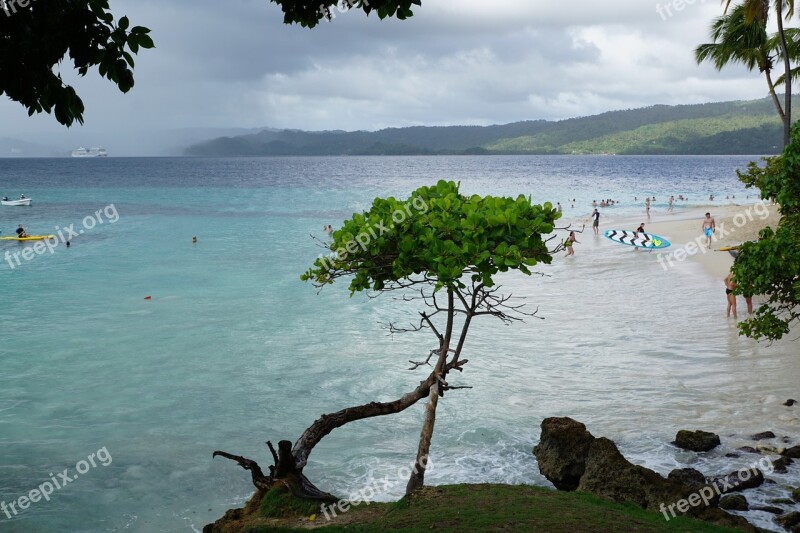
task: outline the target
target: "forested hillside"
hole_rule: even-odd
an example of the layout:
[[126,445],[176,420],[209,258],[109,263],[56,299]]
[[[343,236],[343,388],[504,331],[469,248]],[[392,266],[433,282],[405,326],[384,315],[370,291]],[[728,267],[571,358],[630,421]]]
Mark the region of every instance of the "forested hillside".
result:
[[311,132],[296,130],[265,130],[259,133],[235,137],[225,137],[189,147],[184,154],[192,156],[360,155],[508,154],[761,154],[776,153],[781,145],[782,128],[770,99],[673,106],[658,105],[645,108],[609,112],[598,115],[555,121],[524,121],[505,125],[390,128],[374,132],[360,131],[353,132],[337,131]]

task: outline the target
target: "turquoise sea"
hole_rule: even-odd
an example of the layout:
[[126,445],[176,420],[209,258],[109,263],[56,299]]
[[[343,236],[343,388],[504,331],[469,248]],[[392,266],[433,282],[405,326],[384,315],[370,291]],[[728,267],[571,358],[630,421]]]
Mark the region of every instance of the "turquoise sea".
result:
[[[586,219],[593,199],[614,198],[619,204],[602,212],[604,229],[643,213],[643,197],[656,195],[652,218],[664,217],[669,194],[689,196],[677,204],[677,219],[715,194],[717,204],[755,201],[734,176],[751,158],[741,157],[381,157],[226,159],[0,159],[0,195],[33,197],[33,207],[0,207],[0,233],[9,236],[20,223],[32,234],[78,233],[70,243],[36,253],[32,244],[0,241],[0,282],[4,288],[0,319],[0,502],[15,502],[65,471],[74,480],[15,513],[0,511],[0,532],[122,531],[163,532],[199,530],[248,498],[252,490],[249,474],[230,461],[210,456],[219,449],[271,463],[264,441],[293,440],[320,414],[371,401],[394,399],[415,387],[423,375],[407,371],[408,362],[433,347],[424,333],[388,336],[381,323],[414,321],[416,306],[386,298],[349,297],[344,284],[318,291],[298,278],[321,252],[322,225],[337,225],[380,195],[403,197],[417,187],[444,179],[461,181],[464,194],[531,195],[536,202],[562,202],[567,222]],[[510,274],[501,280],[507,292],[526,298],[541,318],[507,327],[489,321],[476,325],[464,351],[470,362],[459,382],[475,388],[451,393],[440,403],[428,483],[493,482],[549,484],[539,473],[531,451],[545,416],[571,416],[585,423],[595,435],[613,438],[630,459],[663,473],[688,464],[712,474],[744,466],[744,461],[723,456],[750,432],[769,430],[800,439],[800,418],[780,402],[800,395],[796,343],[761,345],[740,338],[725,319],[722,286],[691,261],[664,273],[650,254],[638,254],[586,232],[570,261],[558,256],[535,277]],[[421,420],[422,403],[397,416],[354,423],[332,433],[315,449],[306,472],[321,488],[346,496],[387,478],[375,499],[396,499],[406,487],[402,469],[413,461]],[[676,452],[668,443],[686,425],[723,433],[727,447],[702,457]],[[762,497],[778,497],[785,484],[798,484],[800,473],[795,467]],[[747,517],[765,526],[770,517],[756,511]]]

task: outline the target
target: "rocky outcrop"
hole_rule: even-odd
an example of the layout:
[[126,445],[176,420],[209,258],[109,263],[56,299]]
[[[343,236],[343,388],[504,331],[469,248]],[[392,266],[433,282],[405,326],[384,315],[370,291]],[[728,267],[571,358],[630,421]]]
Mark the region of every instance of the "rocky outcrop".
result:
[[673,444],[681,449],[699,452],[704,452],[709,451],[720,445],[720,439],[718,435],[708,432],[699,430],[695,431],[685,430],[679,430]]
[[534,450],[541,472],[557,487],[568,487],[562,490],[579,490],[622,503],[633,503],[645,509],[662,513],[667,520],[684,513],[719,525],[738,528],[747,531],[757,530],[741,517],[730,515],[716,507],[720,496],[713,485],[707,483],[702,473],[692,469],[674,470],[667,479],[648,469],[631,463],[624,458],[613,442],[605,438],[594,438],[586,429],[584,424],[568,418],[552,418],[542,421],[542,441]]
[[585,425],[569,418],[548,418],[543,421],[541,427],[542,431],[540,441],[533,451],[538,461],[540,471],[558,490],[573,491],[578,488],[581,477],[585,470],[585,463],[591,443],[596,439],[591,433],[587,431]]
[[624,458],[613,442],[605,438],[597,438],[590,447],[586,462],[586,469],[580,480],[578,491],[591,493],[618,502],[625,503],[630,502],[648,510],[657,511],[664,505],[686,499],[695,491],[695,487],[664,478],[651,470],[631,463]]

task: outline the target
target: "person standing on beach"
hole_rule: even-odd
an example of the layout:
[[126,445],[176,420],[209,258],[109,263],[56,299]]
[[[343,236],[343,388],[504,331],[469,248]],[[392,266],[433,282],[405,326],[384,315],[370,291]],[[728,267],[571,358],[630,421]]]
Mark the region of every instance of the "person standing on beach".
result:
[[561,202],[557,202],[557,211],[558,213],[562,213],[562,207],[560,203]]
[[674,210],[673,202],[674,204],[674,196],[670,196],[669,201],[668,210],[666,211],[671,212]]
[[731,271],[724,280],[726,288],[727,308],[726,318],[730,318],[731,312],[732,310],[734,319],[737,319],[736,297],[734,293],[736,286],[734,279],[734,275]]
[[712,238],[715,231],[715,219],[707,212],[703,221],[702,229],[707,241],[707,248],[711,247]]
[[650,218],[650,197],[647,197],[645,202],[647,219],[649,220]]
[[592,224],[595,235],[599,235],[599,221],[600,215],[599,211],[595,208],[592,214],[593,219],[593,223]]

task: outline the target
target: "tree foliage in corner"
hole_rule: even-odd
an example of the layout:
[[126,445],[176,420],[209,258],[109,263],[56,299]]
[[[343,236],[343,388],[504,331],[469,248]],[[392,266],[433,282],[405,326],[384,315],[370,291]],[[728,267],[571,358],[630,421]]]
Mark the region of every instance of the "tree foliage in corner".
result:
[[[793,71],[792,62],[797,59],[791,45],[797,34],[795,29],[785,27],[785,23],[794,16],[794,0],[743,0],[736,5],[729,16],[728,11],[734,0],[721,0],[724,5],[724,16],[712,24],[712,35],[714,43],[701,46],[696,52],[697,61],[713,60],[719,70],[727,63],[740,62],[744,64],[751,70],[757,65],[760,71],[766,73],[770,91],[774,96],[774,90],[769,74],[776,56],[782,63],[784,74],[777,83],[783,83],[785,90],[783,106],[773,96],[784,125],[784,146],[789,143],[792,120],[792,91]],[[763,41],[770,15],[774,8],[778,31],[768,42]],[[703,48],[717,47],[717,51],[702,53]],[[753,54],[760,56],[757,61]]]
[[526,197],[463,196],[455,182],[440,181],[434,187],[420,187],[404,202],[391,197],[375,199],[369,211],[355,214],[334,232],[329,255],[319,257],[302,278],[320,288],[347,277],[351,294],[366,291],[378,294],[390,291],[402,291],[401,301],[417,301],[423,306],[418,323],[405,328],[387,325],[392,333],[427,331],[436,339],[433,349],[411,361],[411,371],[429,367],[429,375],[413,389],[394,401],[372,402],[323,415],[307,428],[294,444],[284,440],[279,443],[280,453],[272,452],[275,463],[268,476],[250,459],[219,451],[213,454],[231,459],[252,473],[255,486],[264,492],[289,485],[293,494],[320,500],[332,497],[313,486],[301,473],[312,450],[328,433],[353,421],[398,413],[427,398],[415,464],[406,489],[408,493],[422,486],[432,437],[439,398],[454,390],[466,388],[448,383],[448,374],[454,370],[461,372],[468,361],[462,357],[472,319],[489,316],[508,324],[535,315],[514,302],[512,296],[501,294],[495,278],[500,273],[516,270],[529,275],[536,264],[549,263],[555,250],[548,250],[546,235],[551,234],[560,215],[551,204],[535,205]]
[[760,167],[755,163],[750,163],[747,172],[739,174],[741,181],[749,187],[760,188],[762,199],[775,199],[780,206],[781,219],[776,229],[767,228],[761,231],[759,241],[744,243],[740,248],[740,253],[733,267],[739,294],[761,294],[767,296],[767,301],[759,307],[751,318],[739,324],[740,331],[747,336],[758,339],[777,340],[788,334],[792,326],[800,320],[800,134],[800,123],[794,123],[790,143],[786,147],[782,155],[767,159],[764,167]]
[[27,108],[29,115],[42,112],[53,113],[59,123],[70,127],[74,122],[83,123],[84,104],[72,86],[67,85],[54,69],[67,58],[82,77],[97,66],[99,74],[112,82],[123,92],[128,92],[134,85],[132,54],[137,54],[140,48],[148,49],[155,47],[148,29],[140,26],[131,27],[127,16],[115,21],[107,0],[43,0],[24,2],[17,0],[0,2],[0,95],[4,94]]
[[404,20],[413,16],[412,5],[421,6],[421,0],[313,0],[309,1],[303,0],[269,0],[280,5],[284,15],[284,23],[289,24],[299,24],[304,27],[312,28],[318,25],[323,19],[330,20],[335,16],[335,10],[359,9],[368,15],[374,11],[380,19],[395,17],[400,20]]

